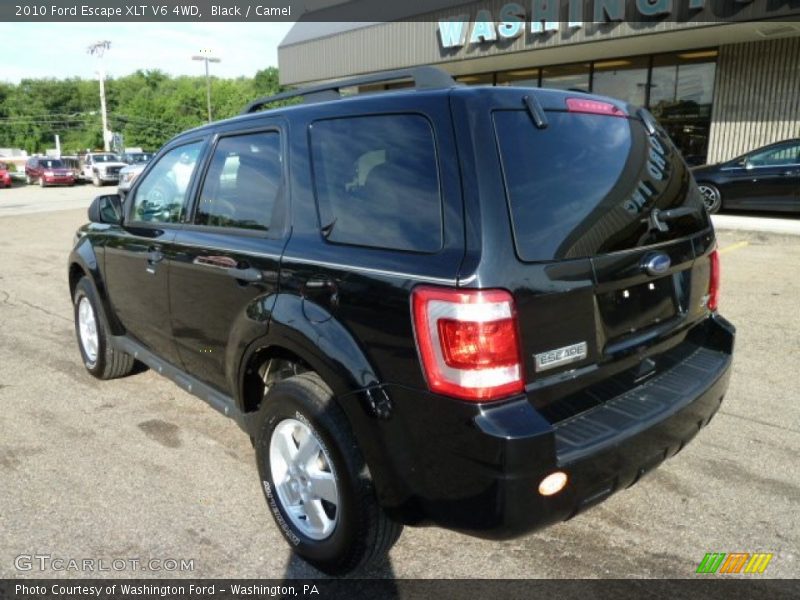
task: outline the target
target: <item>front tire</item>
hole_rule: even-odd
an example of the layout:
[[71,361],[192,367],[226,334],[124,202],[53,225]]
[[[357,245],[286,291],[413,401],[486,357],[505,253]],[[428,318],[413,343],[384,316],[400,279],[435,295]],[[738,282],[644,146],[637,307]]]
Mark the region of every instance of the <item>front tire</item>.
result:
[[93,289],[88,280],[84,277],[77,283],[73,299],[75,327],[79,349],[86,369],[90,374],[99,379],[106,380],[126,376],[133,370],[135,361],[132,356],[115,348],[110,337],[107,321]]
[[718,213],[722,206],[722,196],[720,190],[715,185],[708,183],[699,183],[698,188],[702,195],[703,202],[709,214],[714,214]]
[[294,552],[321,571],[332,575],[343,574],[383,561],[402,532],[402,525],[390,520],[379,505],[372,480],[346,418],[335,402],[332,392],[315,373],[303,373],[274,384],[265,397],[260,412],[260,426],[255,438],[256,458],[266,500],[278,527]]
[[99,177],[97,173],[94,173],[92,178],[92,182],[95,187],[101,187],[103,184]]
[[41,188],[45,188],[46,187],[46,183],[44,177],[43,177],[39,179],[39,184]]

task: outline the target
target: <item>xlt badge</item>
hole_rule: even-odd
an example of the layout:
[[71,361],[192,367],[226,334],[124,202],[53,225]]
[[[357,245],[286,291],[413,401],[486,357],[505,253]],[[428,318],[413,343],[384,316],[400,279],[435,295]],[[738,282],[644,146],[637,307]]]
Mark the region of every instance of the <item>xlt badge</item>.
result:
[[587,358],[587,344],[585,341],[575,344],[552,350],[541,353],[535,355],[535,361],[536,371],[542,371],[556,367],[561,365],[579,361]]

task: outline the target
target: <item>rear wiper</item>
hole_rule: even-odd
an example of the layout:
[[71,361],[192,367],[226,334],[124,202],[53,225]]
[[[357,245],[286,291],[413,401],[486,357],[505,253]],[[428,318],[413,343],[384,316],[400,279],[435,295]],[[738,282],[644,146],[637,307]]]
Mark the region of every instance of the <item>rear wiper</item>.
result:
[[548,122],[544,110],[539,101],[535,96],[529,96],[527,95],[523,97],[523,101],[535,125],[539,129],[544,129],[548,127]]
[[656,231],[665,232],[669,231],[668,221],[676,220],[683,217],[701,213],[701,207],[681,207],[665,210],[653,209],[644,221],[648,223],[649,231]]

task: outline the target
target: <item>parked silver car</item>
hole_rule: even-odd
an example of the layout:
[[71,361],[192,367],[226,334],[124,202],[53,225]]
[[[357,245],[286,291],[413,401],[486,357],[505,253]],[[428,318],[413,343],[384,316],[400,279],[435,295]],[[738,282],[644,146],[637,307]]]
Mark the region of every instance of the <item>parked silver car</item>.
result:
[[122,199],[124,199],[137,177],[143,172],[147,165],[147,163],[135,163],[122,168],[119,175],[118,193]]

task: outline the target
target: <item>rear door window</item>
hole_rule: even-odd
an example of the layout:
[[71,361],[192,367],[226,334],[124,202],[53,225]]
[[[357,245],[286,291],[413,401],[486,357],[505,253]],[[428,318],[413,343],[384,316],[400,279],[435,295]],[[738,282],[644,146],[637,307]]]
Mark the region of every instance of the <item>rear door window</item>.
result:
[[397,114],[334,119],[315,122],[311,127],[311,148],[315,187],[323,233],[329,242],[398,250],[432,253],[442,248],[442,204],[434,136],[429,121],[421,115]]
[[195,223],[201,225],[267,231],[272,227],[272,218],[282,187],[282,157],[279,131],[269,131],[221,138],[215,150],[201,193],[195,217]]
[[[662,130],[651,136],[639,120],[600,115],[547,111],[547,128],[537,129],[524,109],[494,112],[494,122],[518,256],[524,261],[545,261],[585,257],[678,239],[705,229],[709,224],[699,196],[682,159]],[[685,215],[662,222],[651,219],[653,209],[663,210],[686,207]]]

